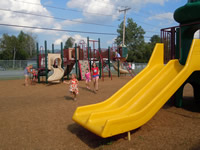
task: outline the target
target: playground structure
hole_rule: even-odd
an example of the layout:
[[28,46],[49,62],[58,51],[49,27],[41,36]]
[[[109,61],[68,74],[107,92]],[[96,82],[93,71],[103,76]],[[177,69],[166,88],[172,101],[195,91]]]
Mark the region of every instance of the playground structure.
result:
[[[127,64],[125,65],[127,70],[123,69],[122,70],[121,63],[125,64],[126,63],[127,53],[128,53],[126,48],[118,47],[120,48],[116,49],[108,47],[108,49],[104,49],[100,47],[100,39],[96,40],[90,40],[88,36],[87,41],[87,46],[86,44],[83,40],[79,42],[78,47],[76,43],[74,48],[71,48],[63,49],[63,45],[61,42],[61,50],[60,54],[54,52],[54,46],[52,43],[52,53],[48,53],[47,47],[47,43],[45,40],[45,49],[41,46],[39,50],[39,46],[37,43],[37,60],[38,76],[38,80],[39,84],[41,82],[40,78],[41,76],[45,76],[45,81],[46,83],[51,82],[58,82],[65,77],[66,75],[69,80],[69,75],[75,65],[75,75],[76,73],[78,79],[82,80],[85,79],[85,73],[86,69],[91,69],[93,61],[94,62],[96,62],[99,68],[100,72],[100,79],[101,77],[103,81],[104,80],[104,76],[106,76],[106,74],[105,70],[107,70],[108,75],[112,80],[111,66],[111,62],[112,62],[114,69],[118,71],[118,77],[122,74],[129,74],[129,73],[133,76],[132,70],[131,72]],[[115,52],[118,51],[122,57],[116,59],[115,56]],[[48,75],[49,71],[53,71],[53,74],[50,76]],[[98,48],[95,47],[97,44]],[[115,60],[116,62],[113,61]]]
[[53,71],[53,74],[52,75],[48,77],[48,82],[59,82],[62,77],[63,77],[64,73],[64,71],[61,67],[61,56],[60,54],[56,54],[48,53],[48,70],[49,70]]
[[[100,103],[79,107],[76,110],[72,118],[77,123],[99,136],[104,138],[127,132],[130,134],[130,131],[135,129],[143,125],[149,121],[170,98],[174,98],[177,106],[181,107],[183,91],[183,89],[186,83],[190,83],[194,89],[194,95],[195,99],[200,99],[200,95],[198,91],[200,87],[200,65],[199,61],[200,57],[200,39],[193,39],[194,34],[200,27],[200,16],[198,12],[200,5],[200,0],[189,0],[186,5],[176,10],[174,14],[175,20],[179,22],[180,26],[164,29],[161,30],[162,43],[157,43],[148,64],[146,68],[108,99]],[[164,62],[167,62],[166,66]]]

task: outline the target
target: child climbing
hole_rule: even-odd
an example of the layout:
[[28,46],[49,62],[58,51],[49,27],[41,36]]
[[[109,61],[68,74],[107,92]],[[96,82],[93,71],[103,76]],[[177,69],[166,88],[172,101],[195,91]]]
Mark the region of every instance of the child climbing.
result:
[[69,90],[70,92],[73,96],[74,102],[76,99],[76,97],[79,92],[78,87],[78,80],[76,79],[76,75],[74,74],[72,74],[72,79],[68,82],[63,82],[69,84]]
[[87,67],[85,75],[86,81],[86,86],[89,90],[90,88],[90,84],[89,84],[91,81],[91,74],[88,68]]
[[92,66],[92,78],[94,85],[94,92],[98,91],[98,85],[99,73],[99,69],[96,64],[95,61]]

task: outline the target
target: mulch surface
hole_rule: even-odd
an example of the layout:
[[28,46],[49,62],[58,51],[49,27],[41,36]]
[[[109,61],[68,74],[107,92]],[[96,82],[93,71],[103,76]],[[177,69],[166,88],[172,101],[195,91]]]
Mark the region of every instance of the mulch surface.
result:
[[195,101],[193,98],[193,90],[190,85],[186,85],[184,92],[183,108],[177,108],[168,104],[167,104],[147,123],[138,129],[131,132],[131,141],[127,141],[127,133],[104,139],[97,136],[77,124],[72,121],[72,116],[76,108],[80,106],[101,102],[109,97],[113,94],[131,79],[130,77],[115,77],[112,81],[108,78],[99,82],[99,90],[96,94],[86,88],[84,81],[80,81],[79,87],[80,91],[77,101],[73,101],[69,92],[68,91],[68,85],[62,83],[50,85],[42,84],[31,85],[27,87],[24,86],[24,80],[16,80],[0,81],[0,150],[27,149],[41,150],[48,149],[86,150],[88,149],[123,150],[146,149],[196,149],[200,149],[200,101]]

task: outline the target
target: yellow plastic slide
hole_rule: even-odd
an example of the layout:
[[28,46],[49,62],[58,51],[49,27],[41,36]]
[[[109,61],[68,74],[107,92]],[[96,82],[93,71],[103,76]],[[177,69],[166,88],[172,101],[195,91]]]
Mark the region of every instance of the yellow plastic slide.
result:
[[165,67],[163,64],[163,44],[157,44],[155,48],[151,58],[146,68],[128,83],[112,96],[104,102],[92,105],[85,106],[77,108],[73,116],[73,120],[92,132],[104,138],[108,137],[132,130],[137,128],[141,126],[150,120],[155,114],[166,102],[177,90],[191,74],[195,71],[200,70],[200,65],[198,61],[200,60],[200,39],[195,39],[192,44],[190,50],[186,63],[184,66],[180,64],[178,60],[171,60]]

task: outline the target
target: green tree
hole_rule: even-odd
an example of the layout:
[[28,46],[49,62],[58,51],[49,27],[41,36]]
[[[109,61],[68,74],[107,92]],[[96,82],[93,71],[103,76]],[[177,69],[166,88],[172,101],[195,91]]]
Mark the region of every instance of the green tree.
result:
[[[128,61],[139,62],[143,62],[143,54],[142,50],[143,50],[145,44],[144,40],[144,36],[145,32],[142,27],[137,25],[133,20],[132,18],[128,18],[127,21],[126,29],[125,40],[125,45],[127,46],[128,50],[129,58],[128,56]],[[123,35],[123,23],[122,21],[117,30],[118,34],[119,34],[115,42],[119,45],[123,44],[122,43]]]
[[18,36],[19,43],[20,49],[20,50],[25,51],[28,55],[28,57],[31,57],[35,55],[36,53],[36,49],[35,45],[36,37],[31,34],[25,33],[22,31],[21,31]]
[[157,35],[153,35],[150,40],[150,42],[146,43],[145,46],[145,50],[144,54],[145,58],[144,57],[145,62],[148,62],[149,59],[156,44],[156,43],[160,43],[161,40],[159,36]]
[[24,60],[31,57],[35,54],[36,54],[35,45],[35,38],[31,35],[25,33],[21,31],[17,37],[13,35],[11,36],[10,36],[7,34],[3,34],[2,38],[0,40],[0,59],[9,60]]
[[16,54],[18,47],[18,38],[17,40],[16,36],[12,35],[14,36],[10,36],[7,34],[3,34],[3,37],[1,39],[1,45],[0,43],[1,53],[0,58],[2,59],[11,60],[16,59]]
[[71,37],[69,37],[65,43],[64,49],[71,48],[73,47],[75,41],[76,40]]
[[161,38],[157,35],[153,35],[150,40],[152,46],[154,47],[156,43],[160,43],[161,42]]

